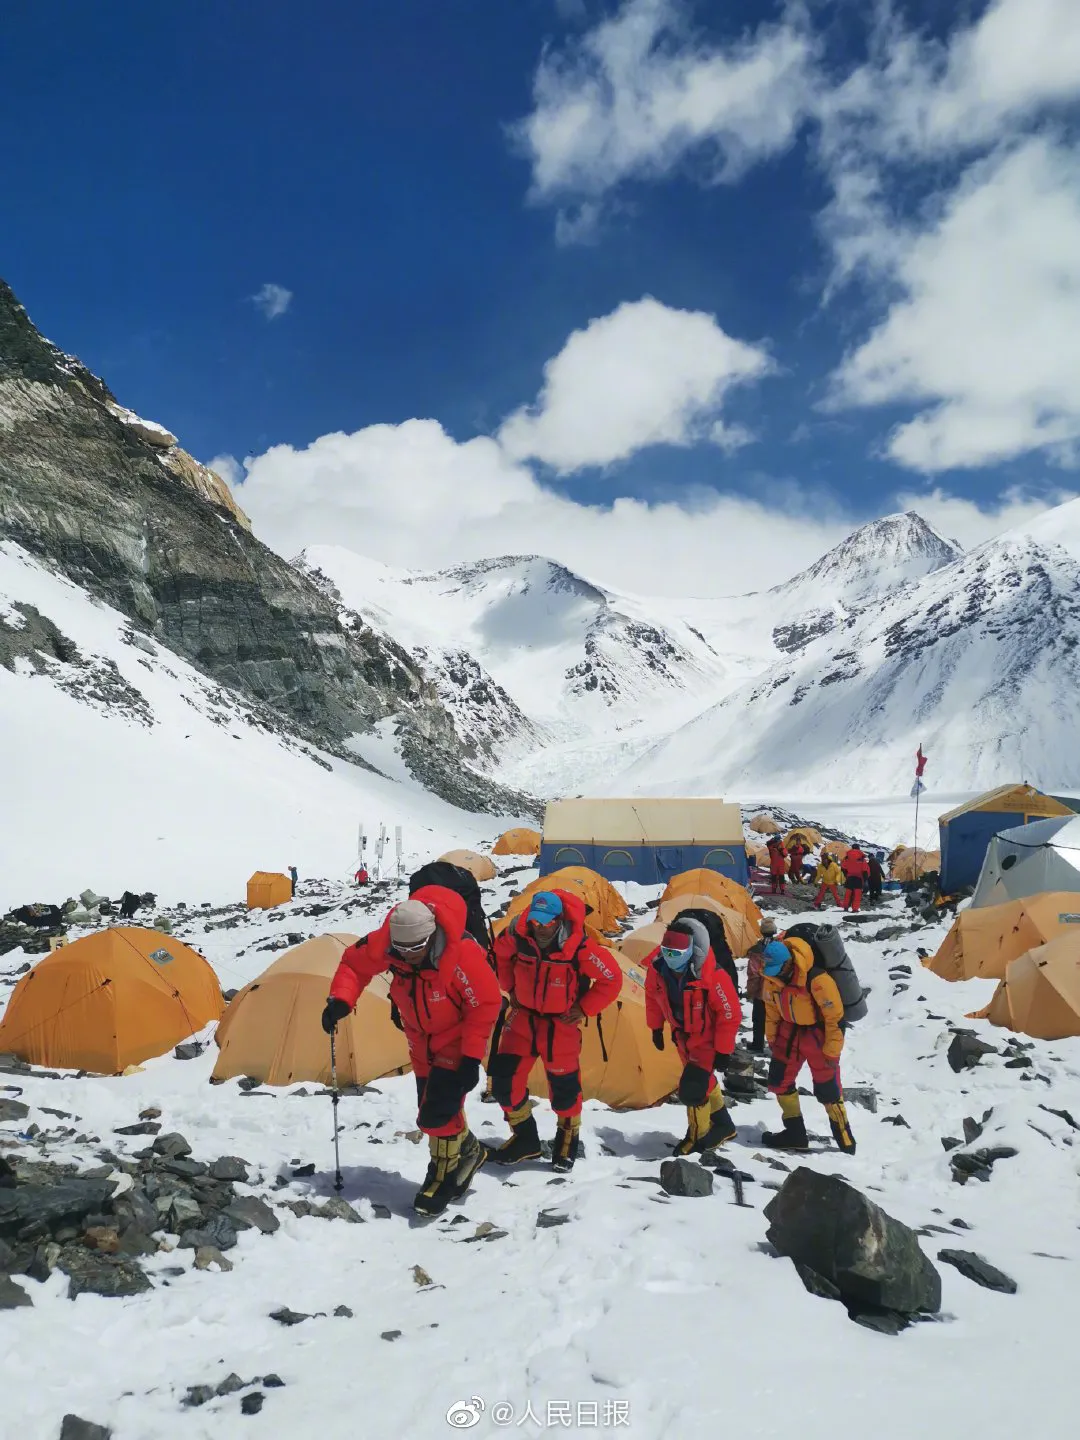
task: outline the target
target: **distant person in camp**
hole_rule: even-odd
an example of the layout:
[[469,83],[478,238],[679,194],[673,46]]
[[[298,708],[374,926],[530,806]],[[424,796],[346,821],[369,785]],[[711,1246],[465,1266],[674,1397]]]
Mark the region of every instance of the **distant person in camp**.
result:
[[405,1035],[416,1080],[419,1107],[417,1125],[429,1138],[430,1161],[423,1185],[413,1201],[417,1214],[439,1215],[451,1201],[463,1194],[488,1155],[466,1124],[463,1100],[476,1085],[501,1003],[498,985],[484,950],[467,934],[465,901],[452,890],[429,885],[393,908],[381,927],[345,950],[332,983],[321,1023],[328,1034],[352,1011],[368,984],[379,974],[390,972],[390,997]]
[[291,885],[291,895],[295,897],[298,880],[298,872],[296,867],[293,865],[289,867],[289,873]]
[[831,895],[837,907],[844,905],[840,892],[840,887],[844,882],[844,874],[836,858],[827,852],[823,851],[814,876],[814,881],[819,887],[814,903],[814,908],[820,910],[827,896]]
[[752,1053],[764,1054],[766,1050],[765,1033],[765,1007],[763,998],[764,948],[776,935],[776,923],[770,916],[762,919],[762,939],[751,946],[747,958],[746,998],[752,1003],[752,1038],[749,1048]]
[[777,1096],[783,1120],[783,1131],[763,1134],[762,1141],[768,1148],[802,1152],[810,1149],[797,1088],[798,1077],[805,1063],[810,1069],[815,1096],[825,1108],[837,1146],[846,1153],[854,1153],[856,1147],[848,1121],[840,1077],[840,1059],[845,1042],[841,1024],[845,1012],[837,985],[830,975],[815,965],[814,953],[806,940],[781,936],[765,945],[763,990],[766,1010],[766,1038],[771,1054],[768,1081],[770,1091]]
[[786,894],[787,852],[782,841],[779,837],[772,837],[767,843],[769,858],[769,866],[771,881],[771,892],[775,894]]
[[528,907],[494,943],[495,961],[500,984],[509,1001],[505,1023],[490,1069],[491,1088],[512,1129],[511,1138],[490,1153],[495,1163],[510,1164],[541,1158],[542,1150],[528,1090],[529,1075],[537,1058],[542,1059],[558,1124],[551,1162],[556,1171],[570,1171],[578,1155],[582,1092],[580,1071],[581,1027],[586,1018],[595,1017],[602,1038],[601,1012],[618,999],[623,974],[614,956],[585,933],[586,903],[577,895],[563,890],[535,892]]
[[357,886],[363,886],[367,884],[369,880],[369,873],[365,866],[361,865],[356,871],[354,875],[354,881]]
[[861,908],[863,890],[869,871],[867,857],[857,844],[853,844],[844,857],[842,867],[845,879],[846,892],[843,908],[854,913],[859,912]]
[[673,1147],[675,1155],[687,1155],[723,1144],[737,1134],[714,1070],[727,1070],[742,1017],[736,989],[727,971],[718,964],[709,943],[708,932],[700,922],[680,917],[667,929],[658,948],[648,957],[646,979],[646,1022],[657,1050],[664,1050],[666,1025],[684,1066],[677,1093],[687,1110],[688,1124],[686,1135]]
[[867,858],[867,898],[869,902],[873,903],[881,900],[883,894],[884,872],[882,861],[882,856],[876,853],[871,853]]
[[789,873],[793,884],[801,884],[803,880],[803,871],[804,861],[808,851],[801,838],[796,837],[788,848],[789,860]]

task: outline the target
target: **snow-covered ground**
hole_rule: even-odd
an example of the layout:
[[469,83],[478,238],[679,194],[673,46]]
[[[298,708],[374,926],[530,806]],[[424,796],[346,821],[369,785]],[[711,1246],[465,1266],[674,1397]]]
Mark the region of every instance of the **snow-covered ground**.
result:
[[[732,1158],[753,1177],[742,1209],[722,1176],[708,1199],[671,1199],[657,1189],[658,1163],[686,1123],[677,1105],[618,1115],[590,1102],[584,1120],[586,1155],[565,1179],[541,1165],[504,1174],[486,1167],[465,1202],[428,1227],[411,1223],[408,1205],[426,1166],[425,1147],[412,1143],[416,1101],[410,1076],[342,1101],[344,1193],[369,1219],[364,1225],[279,1213],[278,1234],[241,1233],[230,1273],[193,1271],[190,1250],[159,1255],[154,1291],[131,1299],[65,1298],[62,1276],[26,1284],[35,1308],[0,1313],[5,1433],[54,1440],[67,1410],[113,1427],[114,1440],[225,1439],[250,1433],[309,1440],[353,1440],[356,1435],[427,1440],[452,1432],[447,1410],[478,1396],[486,1405],[472,1435],[625,1433],[648,1440],[735,1433],[820,1440],[908,1440],[911,1435],[976,1434],[998,1440],[1020,1432],[1063,1440],[1075,1430],[1071,1356],[1080,1319],[1076,1193],[1080,1135],[1051,1109],[1080,1114],[1080,1040],[1031,1045],[1031,1069],[1007,1069],[995,1055],[961,1076],[946,1065],[947,1027],[988,998],[990,984],[951,986],[920,969],[915,946],[934,948],[941,927],[887,941],[852,940],[852,955],[872,992],[870,1016],[849,1035],[845,1080],[877,1088],[878,1114],[851,1107],[859,1154],[816,1153],[800,1163],[843,1175],[912,1227],[941,1226],[922,1240],[931,1257],[944,1245],[976,1250],[1019,1282],[1014,1297],[981,1290],[944,1264],[942,1316],[890,1339],[852,1325],[841,1306],[809,1296],[788,1261],[766,1254],[763,1208],[784,1176],[760,1149],[759,1132],[778,1118],[771,1099],[739,1105]],[[197,1158],[242,1155],[269,1199],[333,1193],[331,1103],[311,1086],[245,1096],[236,1082],[209,1087],[214,1047],[193,1062],[164,1058],[125,1078],[15,1079],[43,1131],[70,1124],[127,1153],[145,1142],[111,1134],[149,1105],[161,1108],[163,1129],[185,1133]],[[239,985],[275,957],[255,948],[287,930],[363,929],[365,915],[334,909],[310,921],[303,892],[294,904],[209,933],[197,915],[177,928],[207,953],[226,986]],[[980,1144],[1013,1144],[1020,1154],[996,1164],[989,1183],[954,1184],[941,1140],[991,1110]],[[188,1410],[179,1403],[189,1385],[215,1384],[233,1370],[245,1380],[274,1371],[286,1384],[266,1393],[260,1417],[242,1417],[237,1394]],[[468,1105],[471,1123],[485,1139],[502,1133],[501,1116],[474,1095]],[[289,1329],[269,1318],[283,1304],[313,1317]],[[484,886],[493,909],[527,874]],[[828,1133],[820,1108],[805,1100],[809,1129]],[[394,896],[366,894],[374,922]],[[48,1154],[93,1156],[60,1138]],[[556,1228],[536,1228],[541,1210],[568,1217]],[[310,1180],[289,1180],[296,1162],[315,1164]],[[483,1221],[506,1234],[472,1242]],[[73,1112],[69,1123],[48,1115],[42,1105]],[[881,924],[902,923],[898,900]],[[1004,1034],[970,1021],[999,1046]],[[17,952],[0,961],[6,974],[18,967]],[[554,1123],[541,1105],[542,1134]],[[267,1195],[276,1175],[290,1183]]]

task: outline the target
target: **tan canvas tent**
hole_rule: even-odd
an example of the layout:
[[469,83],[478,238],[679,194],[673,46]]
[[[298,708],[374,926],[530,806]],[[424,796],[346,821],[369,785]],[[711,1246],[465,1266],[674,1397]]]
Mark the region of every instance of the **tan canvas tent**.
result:
[[890,867],[891,877],[903,883],[911,882],[926,875],[939,872],[941,860],[940,852],[919,850],[916,855],[914,848],[905,848],[893,858]]
[[750,823],[749,828],[757,834],[768,835],[781,833],[782,828],[777,822],[767,815],[762,814],[755,817]]
[[541,835],[536,830],[525,827],[515,827],[500,835],[492,848],[492,853],[498,855],[538,855],[541,845]]
[[[211,1078],[215,1082],[247,1074],[271,1085],[286,1085],[301,1081],[331,1083],[329,1042],[320,1022],[330,983],[343,953],[359,937],[346,933],[332,933],[313,938],[284,953],[231,1001],[216,1031],[220,1053]],[[370,1083],[378,1078],[407,1071],[410,1063],[405,1038],[391,1021],[387,978],[379,975],[365,991],[352,1015],[338,1024],[336,1046],[338,1085]]]
[[718,915],[722,920],[727,938],[733,954],[738,957],[746,956],[751,946],[761,937],[761,928],[744,914],[730,907],[710,894],[683,893],[669,898],[658,907],[657,921],[665,926],[675,920],[679,914],[692,909],[706,910]]
[[526,909],[532,895],[543,890],[568,890],[579,895],[592,910],[589,920],[600,931],[610,934],[618,931],[620,920],[629,913],[629,907],[612,884],[596,873],[583,867],[568,867],[534,880],[510,902],[507,915],[492,923],[495,934],[501,934],[512,919]]
[[672,877],[661,896],[660,905],[677,895],[694,894],[710,895],[726,907],[737,911],[756,927],[760,925],[761,911],[744,886],[714,871],[706,869],[693,869]]
[[479,883],[496,878],[499,872],[497,867],[490,857],[471,850],[460,849],[447,852],[439,857],[440,861],[447,862],[469,871]]
[[[678,1087],[682,1066],[674,1046],[669,1042],[662,1053],[655,1049],[645,1022],[644,971],[613,949],[613,958],[623,970],[623,986],[617,1003],[603,1012],[600,1028],[593,1018],[582,1029],[581,1077],[584,1099],[596,1099],[616,1109],[641,1109],[660,1103]],[[540,1062],[530,1075],[530,1093],[546,1096],[549,1088]]]
[[958,915],[936,955],[922,963],[943,979],[957,981],[973,978],[1005,979],[1007,965],[1028,950],[1044,944],[1073,927],[1080,934],[1080,907],[1076,893],[1062,892],[1032,897],[1026,900],[978,909],[969,908]]
[[986,1010],[975,1012],[970,1018],[981,1018],[1035,1038],[1054,1040],[1080,1035],[1080,934],[1067,933],[1048,943],[1026,952],[1008,965],[1005,975]]

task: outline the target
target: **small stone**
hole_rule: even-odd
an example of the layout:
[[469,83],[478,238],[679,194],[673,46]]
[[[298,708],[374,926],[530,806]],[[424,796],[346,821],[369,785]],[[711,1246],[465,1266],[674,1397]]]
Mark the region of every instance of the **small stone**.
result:
[[207,1175],[207,1166],[202,1162],[183,1157],[162,1159],[157,1168],[162,1172],[178,1176],[185,1179],[194,1179]]
[[239,1084],[240,1091],[249,1092],[259,1087],[262,1083],[261,1079],[250,1076],[245,1076],[240,1079]]
[[353,1318],[354,1312],[348,1306],[341,1304],[336,1307],[333,1312],[334,1317],[339,1318]]
[[315,1174],[315,1167],[314,1162],[300,1165],[292,1171],[293,1178],[305,1178]]
[[157,1120],[161,1118],[162,1112],[158,1107],[149,1107],[139,1112],[139,1120],[144,1121]]
[[0,1274],[0,1311],[23,1307],[32,1306],[33,1302],[27,1291],[5,1274]]
[[1030,1057],[1021,1055],[1005,1061],[1003,1068],[1016,1069],[1022,1069],[1031,1068],[1033,1063]]
[[197,1042],[192,1042],[181,1044],[176,1046],[173,1053],[175,1058],[182,1061],[191,1060],[199,1057],[203,1052],[203,1046]]
[[275,1373],[271,1373],[263,1376],[261,1382],[264,1387],[269,1388],[284,1388],[285,1382]]
[[215,1391],[213,1387],[206,1385],[190,1386],[180,1404],[187,1408],[200,1407],[215,1398]]
[[351,1223],[363,1223],[363,1218],[350,1203],[340,1196],[330,1197],[316,1212],[323,1218],[336,1218],[343,1219]]
[[151,1148],[153,1153],[170,1158],[183,1158],[191,1155],[191,1146],[183,1135],[177,1132],[170,1132],[156,1137]]
[[142,1121],[123,1126],[114,1128],[112,1133],[123,1135],[156,1135],[161,1129],[161,1124],[153,1121]]
[[265,1397],[261,1391],[252,1391],[243,1397],[241,1404],[241,1412],[245,1415],[251,1415],[258,1414],[262,1409]]
[[401,1337],[402,1333],[400,1330],[389,1330],[381,1333],[381,1337],[383,1340],[391,1342]]
[[68,1413],[63,1417],[59,1440],[110,1440],[112,1433],[111,1429],[85,1420],[73,1414]]
[[285,1326],[289,1327],[297,1325],[311,1317],[309,1313],[295,1312],[286,1306],[270,1313],[270,1318]]
[[245,1388],[247,1383],[242,1380],[238,1375],[233,1372],[227,1376],[216,1386],[214,1391],[215,1395],[220,1397],[235,1393]]
[[267,1204],[256,1196],[243,1196],[234,1200],[224,1211],[224,1217],[239,1229],[257,1228],[262,1234],[274,1234],[280,1227],[280,1221]]
[[980,1286],[1000,1293],[1015,1294],[1017,1290],[1017,1282],[974,1252],[950,1249],[945,1249],[938,1252],[938,1260],[954,1267],[967,1278]]
[[966,1031],[956,1031],[948,1050],[946,1058],[953,1071],[958,1074],[979,1064],[984,1056],[997,1053],[994,1047],[980,1040],[974,1033]]
[[120,1236],[117,1229],[106,1226],[91,1226],[84,1232],[83,1243],[89,1248],[107,1254],[116,1254],[120,1248]]
[[149,1278],[131,1258],[118,1255],[114,1256],[88,1250],[82,1246],[67,1246],[62,1248],[56,1260],[56,1267],[69,1277],[68,1297],[73,1300],[85,1292],[113,1298],[139,1294],[152,1288]]
[[392,1213],[389,1207],[380,1203],[373,1203],[372,1208],[375,1219],[383,1220],[392,1218]]
[[222,1272],[230,1272],[234,1268],[232,1263],[216,1248],[212,1246],[201,1246],[196,1250],[194,1264],[195,1268],[201,1271],[209,1270],[212,1265],[216,1265]]
[[205,1219],[200,1227],[183,1232],[179,1240],[179,1249],[197,1249],[208,1246],[223,1250],[235,1247],[237,1240],[236,1230],[224,1215],[218,1214]]
[[491,1234],[497,1227],[490,1221],[484,1221],[477,1225],[473,1238],[476,1239],[481,1239]]
[[844,1085],[843,1090],[845,1102],[846,1101],[866,1109],[876,1115],[878,1106],[878,1097],[877,1092],[872,1086],[850,1086]]
[[212,1162],[209,1167],[209,1175],[216,1180],[230,1182],[247,1182],[249,1177],[248,1165],[243,1159],[233,1156],[223,1156]]
[[713,1190],[713,1175],[702,1166],[683,1157],[662,1162],[660,1170],[660,1185],[669,1195],[691,1198],[702,1198],[711,1194]]
[[960,1218],[954,1218],[948,1223],[955,1228],[966,1230],[971,1230],[972,1227],[967,1222]]
[[983,1125],[971,1117],[965,1117],[962,1122],[965,1144],[973,1144],[976,1140],[980,1138],[983,1132]]
[[569,1223],[570,1216],[566,1214],[547,1210],[543,1210],[538,1213],[536,1221],[536,1228],[555,1228]]
[[418,1265],[412,1266],[412,1277],[415,1284],[419,1287],[424,1288],[432,1286],[434,1282],[424,1269]]
[[946,1152],[950,1152],[959,1148],[964,1142],[960,1139],[956,1137],[940,1137],[942,1145]]

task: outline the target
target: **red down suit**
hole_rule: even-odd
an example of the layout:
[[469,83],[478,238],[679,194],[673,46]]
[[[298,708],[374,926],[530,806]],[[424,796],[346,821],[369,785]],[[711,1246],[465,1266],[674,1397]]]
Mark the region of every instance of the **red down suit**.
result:
[[708,1094],[715,1088],[714,1066],[716,1054],[730,1055],[734,1049],[741,1020],[741,1008],[735,987],[729,975],[717,964],[711,948],[683,977],[666,967],[658,948],[648,957],[646,979],[646,1025],[654,1031],[667,1024],[683,1064],[696,1065],[709,1074]]

